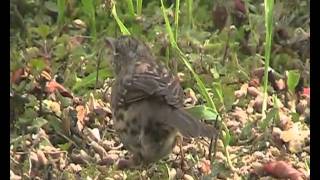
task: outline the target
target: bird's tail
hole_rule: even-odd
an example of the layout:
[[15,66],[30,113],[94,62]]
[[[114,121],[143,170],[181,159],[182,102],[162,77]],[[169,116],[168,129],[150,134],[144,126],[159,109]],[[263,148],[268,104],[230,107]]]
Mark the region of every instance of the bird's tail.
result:
[[200,137],[198,136],[213,138],[211,137],[216,137],[216,136],[218,132],[216,128],[214,126],[206,124],[196,119],[189,114],[189,113],[182,109],[178,109],[173,111],[173,116],[174,118],[169,120],[172,125],[179,130],[182,135],[188,137]]

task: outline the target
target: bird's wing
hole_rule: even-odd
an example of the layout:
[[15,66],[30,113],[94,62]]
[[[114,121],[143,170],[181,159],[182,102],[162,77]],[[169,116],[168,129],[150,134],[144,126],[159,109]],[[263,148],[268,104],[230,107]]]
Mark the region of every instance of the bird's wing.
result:
[[[183,105],[183,91],[180,85],[179,80],[175,78],[169,73],[165,67],[158,64],[150,64],[150,62],[140,62],[134,69],[133,73],[122,79],[124,86],[127,91],[124,101],[128,103],[138,101],[147,98],[155,98],[162,97],[168,105],[172,106],[173,108],[164,107],[160,105],[158,109],[165,108],[168,112],[163,111],[159,111],[156,113],[154,115],[158,117],[164,117],[161,121],[165,121],[166,124],[176,128],[186,137],[197,137],[199,136],[214,137],[217,133],[216,129],[213,126],[207,125],[194,118],[182,109]],[[158,114],[157,113],[164,113],[166,114]]]
[[163,97],[166,103],[174,107],[179,108],[183,106],[183,91],[180,85],[179,80],[172,75],[164,66],[155,63],[142,61],[137,64],[132,74],[123,79],[123,83],[127,92],[124,101],[129,103],[146,98],[154,96],[159,97]]

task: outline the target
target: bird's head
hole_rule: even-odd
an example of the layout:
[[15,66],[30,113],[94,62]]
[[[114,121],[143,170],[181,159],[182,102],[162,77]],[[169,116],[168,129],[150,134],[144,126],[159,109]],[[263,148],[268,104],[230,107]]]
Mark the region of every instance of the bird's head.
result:
[[136,62],[139,58],[149,56],[150,51],[148,47],[142,42],[131,36],[121,36],[121,37],[114,39],[116,38],[107,37],[105,43],[106,41],[107,48],[108,46],[110,51],[111,50],[112,55],[111,62],[116,74],[120,72],[122,68],[126,67],[131,64]]

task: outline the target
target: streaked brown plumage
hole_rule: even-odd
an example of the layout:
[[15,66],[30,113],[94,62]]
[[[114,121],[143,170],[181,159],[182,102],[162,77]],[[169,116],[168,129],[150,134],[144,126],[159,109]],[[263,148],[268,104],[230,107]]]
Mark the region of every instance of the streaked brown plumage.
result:
[[111,47],[113,54],[112,62],[116,77],[111,96],[112,100],[111,104],[114,120],[114,126],[119,135],[122,142],[127,149],[134,154],[135,164],[148,163],[156,161],[164,157],[170,153],[175,143],[175,139],[178,132],[187,137],[196,137],[200,136],[215,137],[217,132],[215,128],[200,122],[187,113],[183,108],[183,91],[178,80],[160,63],[155,58],[151,53],[151,51],[145,44],[130,36],[122,36],[117,39],[107,38],[106,43]]

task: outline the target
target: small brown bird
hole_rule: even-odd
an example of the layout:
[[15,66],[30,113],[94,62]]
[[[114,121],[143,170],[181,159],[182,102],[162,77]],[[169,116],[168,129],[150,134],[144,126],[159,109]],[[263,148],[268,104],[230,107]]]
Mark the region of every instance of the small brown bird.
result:
[[112,87],[111,100],[111,104],[114,120],[114,126],[125,148],[133,153],[133,157],[134,165],[148,164],[156,161],[171,153],[178,132],[187,137],[196,137],[200,136],[213,137],[217,136],[217,131],[214,127],[201,122],[189,115],[183,108],[183,91],[177,79],[159,62],[155,58],[151,53],[151,51],[145,44],[130,36],[122,36],[117,39],[107,38],[106,43],[111,49],[113,54],[112,63],[114,70],[116,79]]

